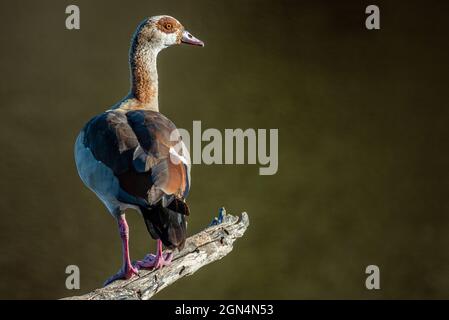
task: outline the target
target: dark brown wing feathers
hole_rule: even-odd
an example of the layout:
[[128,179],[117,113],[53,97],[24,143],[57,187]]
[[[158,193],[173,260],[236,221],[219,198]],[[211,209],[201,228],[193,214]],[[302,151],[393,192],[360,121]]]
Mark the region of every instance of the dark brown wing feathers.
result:
[[[185,191],[189,189],[187,167],[183,164],[175,164],[170,161],[170,147],[174,147],[179,141],[170,141],[170,137],[173,131],[177,129],[171,121],[158,112],[143,110],[133,110],[126,112],[119,110],[113,110],[104,113],[94,118],[86,125],[84,143],[92,152],[95,158],[108,166],[119,180],[120,187],[129,194],[149,202],[156,199],[148,199],[153,187],[152,195],[162,196],[163,194],[174,195],[181,198],[185,196]],[[154,190],[156,188],[163,190]]]

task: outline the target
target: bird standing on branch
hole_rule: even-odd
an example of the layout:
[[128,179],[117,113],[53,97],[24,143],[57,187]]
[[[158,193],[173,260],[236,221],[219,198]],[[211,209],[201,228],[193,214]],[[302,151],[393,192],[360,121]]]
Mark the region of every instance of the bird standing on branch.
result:
[[[138,268],[160,268],[170,263],[172,256],[171,252],[163,252],[162,244],[170,249],[183,248],[186,237],[186,218],[189,214],[189,209],[185,201],[190,189],[190,156],[174,124],[159,112],[158,99],[158,77],[156,63],[158,53],[165,48],[182,43],[204,47],[204,43],[193,36],[175,19],[169,16],[156,16],[144,20],[138,27],[133,36],[130,50],[131,88],[129,95],[109,110],[91,119],[80,132],[75,143],[75,159],[78,172],[83,182],[97,195],[117,221],[123,248],[123,265],[119,272],[108,279],[106,285],[118,279],[128,279],[138,272]],[[149,255],[132,265],[129,253],[129,231],[124,212],[128,208],[136,209],[142,215],[150,235],[157,240],[157,253]]]

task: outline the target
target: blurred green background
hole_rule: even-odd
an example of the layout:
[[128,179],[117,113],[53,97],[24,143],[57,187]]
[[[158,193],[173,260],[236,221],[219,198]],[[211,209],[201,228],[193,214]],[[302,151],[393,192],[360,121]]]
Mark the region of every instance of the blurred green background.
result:
[[[190,235],[205,227],[223,204],[230,213],[249,212],[251,224],[245,237],[237,242],[232,254],[163,290],[156,298],[227,299],[256,298],[290,299],[319,298],[449,298],[449,188],[448,29],[447,24],[448,2],[438,1],[375,1],[381,10],[381,31],[368,31],[365,27],[365,7],[372,3],[363,1],[188,1],[36,1],[2,1],[0,5],[0,86],[1,108],[0,145],[0,222],[0,298],[57,298],[84,293],[100,286],[121,265],[121,249],[116,224],[99,200],[80,181],[73,161],[73,143],[84,122],[113,105],[129,91],[128,51],[131,34],[143,17],[166,13],[179,19],[194,35],[206,42],[206,48],[180,47],[167,49],[159,55],[160,110],[182,128],[191,129],[193,120],[201,120],[204,128],[279,128],[279,172],[273,176],[259,176],[257,165],[194,165],[192,175]],[[129,211],[132,260],[155,250],[155,241],[151,240],[139,215]],[[81,268],[81,291],[65,290],[65,267],[73,263]],[[381,267],[381,290],[368,291],[365,287],[365,267],[371,263]],[[81,30],[65,30],[65,7],[75,3],[81,8]]]

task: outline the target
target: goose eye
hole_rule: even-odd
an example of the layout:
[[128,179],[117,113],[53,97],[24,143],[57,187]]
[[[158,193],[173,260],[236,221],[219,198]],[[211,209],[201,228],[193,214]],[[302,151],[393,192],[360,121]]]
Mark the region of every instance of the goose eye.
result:
[[165,26],[166,29],[171,30],[173,26],[171,23],[167,23]]

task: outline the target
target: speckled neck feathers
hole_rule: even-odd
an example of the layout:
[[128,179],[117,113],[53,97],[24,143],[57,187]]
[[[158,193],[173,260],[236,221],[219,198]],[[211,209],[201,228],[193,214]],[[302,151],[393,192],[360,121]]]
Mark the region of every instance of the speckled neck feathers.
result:
[[131,78],[131,87],[130,98],[133,98],[139,101],[142,109],[146,109],[155,111],[159,111],[158,102],[158,85],[157,60],[158,53],[160,52],[161,48],[156,45],[152,45],[144,38],[150,36],[137,31],[133,38],[129,56],[130,60]]

